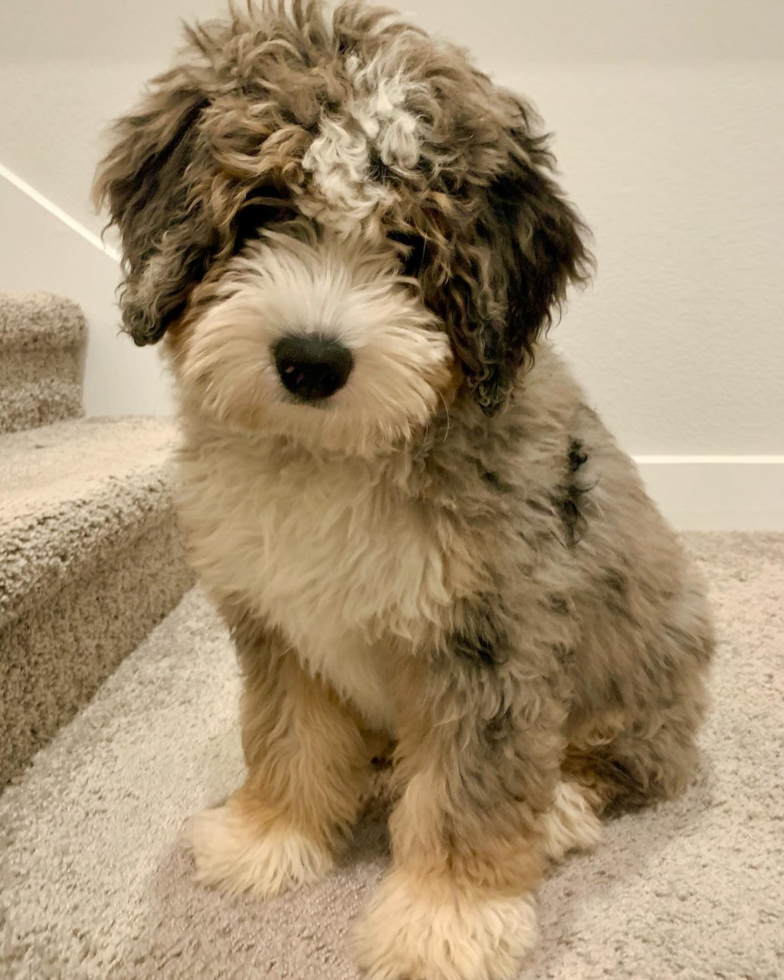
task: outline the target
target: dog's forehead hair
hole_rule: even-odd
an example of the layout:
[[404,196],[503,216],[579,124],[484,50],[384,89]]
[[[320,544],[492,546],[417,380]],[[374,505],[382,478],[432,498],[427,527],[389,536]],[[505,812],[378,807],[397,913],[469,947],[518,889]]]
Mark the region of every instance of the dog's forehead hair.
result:
[[302,166],[311,177],[308,188],[300,197],[299,204],[303,213],[343,232],[364,222],[375,212],[394,205],[397,194],[384,178],[384,174],[395,174],[397,178],[415,178],[421,155],[422,128],[415,114],[406,107],[408,97],[416,91],[417,83],[406,77],[400,67],[391,76],[386,64],[390,58],[376,57],[370,64],[364,65],[353,55],[346,63],[347,73],[354,86],[338,116],[322,118],[318,134],[303,157]]
[[227,36],[212,32],[203,37],[215,75],[210,79],[211,103],[206,129],[227,181],[239,179],[246,188],[254,176],[258,185],[270,179],[286,188],[303,214],[344,233],[359,225],[379,227],[384,215],[394,224],[407,224],[407,211],[427,209],[429,195],[448,195],[459,185],[469,199],[502,167],[508,149],[501,134],[516,121],[517,106],[470,63],[461,50],[433,40],[417,28],[366,7],[361,14],[350,3],[338,9],[331,23],[318,3],[307,7],[308,23],[297,25],[287,18],[233,19]]

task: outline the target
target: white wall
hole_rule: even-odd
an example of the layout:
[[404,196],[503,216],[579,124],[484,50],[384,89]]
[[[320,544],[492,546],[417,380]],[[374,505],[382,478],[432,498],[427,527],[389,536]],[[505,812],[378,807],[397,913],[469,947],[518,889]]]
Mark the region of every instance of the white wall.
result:
[[[784,2],[719,0],[551,0],[500,0],[496,2],[409,0],[406,6],[424,25],[472,48],[480,65],[502,82],[531,95],[554,133],[565,184],[595,230],[599,272],[594,289],[575,298],[556,336],[624,446],[637,454],[784,454],[784,329],[784,220]],[[178,19],[221,9],[209,0],[136,0],[128,4],[95,0],[3,0],[0,17],[0,161],[94,232],[102,226],[86,200],[106,121],[132,104],[145,78],[165,66],[178,35]],[[89,364],[93,374],[143,355],[129,348],[117,357],[116,311],[98,309],[91,329],[107,338]],[[162,407],[163,389],[150,370],[132,395],[140,412]],[[93,384],[95,411],[117,410],[114,387]],[[0,228],[0,248],[14,248],[21,230],[5,221]]]

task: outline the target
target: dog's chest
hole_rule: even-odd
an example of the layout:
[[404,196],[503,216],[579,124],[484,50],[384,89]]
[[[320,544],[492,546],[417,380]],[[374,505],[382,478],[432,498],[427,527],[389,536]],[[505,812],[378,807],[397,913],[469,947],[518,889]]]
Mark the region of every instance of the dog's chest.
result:
[[310,460],[289,459],[285,463],[246,451],[209,458],[201,455],[182,464],[182,507],[198,569],[207,583],[222,592],[241,593],[251,607],[288,635],[306,666],[327,679],[374,721],[387,725],[391,712],[382,676],[390,638],[400,635],[415,641],[447,601],[442,555],[431,522],[419,503],[375,475],[370,464],[357,460],[318,466]]

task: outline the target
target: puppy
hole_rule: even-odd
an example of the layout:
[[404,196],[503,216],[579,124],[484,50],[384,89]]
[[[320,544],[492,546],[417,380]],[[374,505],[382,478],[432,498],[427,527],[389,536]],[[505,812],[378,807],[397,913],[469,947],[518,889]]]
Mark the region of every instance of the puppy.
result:
[[511,977],[536,938],[534,895],[547,861],[598,842],[603,809],[673,797],[691,774],[713,638],[703,586],[621,452],[542,333],[568,288],[590,276],[585,227],[554,181],[552,157],[529,106],[473,68],[462,51],[429,37],[388,10],[296,0],[290,9],[270,3],[188,30],[188,45],[173,69],[158,77],[138,110],[120,121],[95,187],[121,234],[126,268],[121,300],[125,328],[138,345],[162,341],[178,387],[183,446],[179,456],[179,510],[200,579],[232,631],[244,678],[240,723],[248,777],[225,805],[193,819],[190,838],[199,877],[230,892],[269,897],[328,873],[359,812],[379,739],[394,740],[393,865],[352,937],[356,961],[375,980],[499,980]]

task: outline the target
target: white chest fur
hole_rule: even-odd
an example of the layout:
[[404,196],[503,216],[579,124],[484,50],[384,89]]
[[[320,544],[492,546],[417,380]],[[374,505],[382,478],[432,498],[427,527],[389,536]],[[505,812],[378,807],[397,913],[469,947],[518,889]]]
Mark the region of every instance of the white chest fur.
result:
[[415,639],[427,622],[436,619],[447,600],[442,555],[422,506],[380,475],[377,462],[354,459],[342,461],[314,459],[310,454],[282,453],[264,443],[235,438],[224,439],[185,454],[181,463],[181,506],[198,570],[206,584],[220,592],[241,593],[252,609],[279,627],[296,647],[305,666],[329,681],[341,695],[351,700],[375,724],[390,726],[392,710],[382,682],[381,659],[385,656],[385,637],[401,636]]

